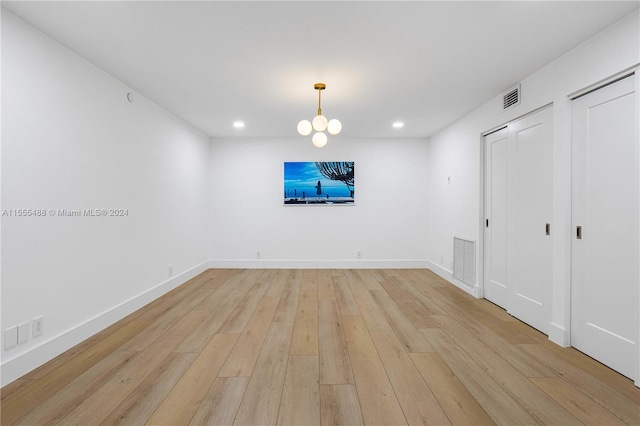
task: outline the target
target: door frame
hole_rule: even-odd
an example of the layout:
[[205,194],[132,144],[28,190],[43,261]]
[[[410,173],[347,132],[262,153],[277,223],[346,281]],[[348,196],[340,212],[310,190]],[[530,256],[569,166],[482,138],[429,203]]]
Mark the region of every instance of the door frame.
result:
[[[636,115],[635,113],[636,121],[636,141],[640,141],[640,73],[637,68],[634,70],[635,76],[636,106]],[[638,323],[638,338],[636,346],[636,357],[637,363],[635,380],[634,382],[637,387],[640,387],[640,292],[639,290],[638,305],[639,309],[636,315],[636,320]],[[640,170],[640,147],[638,147],[636,160]],[[638,198],[640,201],[640,173],[638,173],[638,186],[639,190]],[[639,233],[638,237],[640,242],[640,214],[638,219],[639,225],[638,227]],[[640,258],[638,263],[639,277],[640,275]]]
[[[637,65],[634,70],[635,77],[636,109],[635,113],[636,123],[635,129],[636,131],[636,140],[639,144],[636,151],[637,156],[636,160],[639,171],[637,178],[638,178],[638,200],[640,200],[640,71]],[[636,312],[636,321],[638,324],[638,334],[636,344],[636,359],[637,361],[634,382],[635,386],[640,387],[640,291],[638,291],[638,312]],[[640,241],[640,215],[639,213],[638,222],[638,241]],[[640,259],[638,259],[638,273],[640,277]],[[640,206],[638,206],[639,212],[640,210]]]

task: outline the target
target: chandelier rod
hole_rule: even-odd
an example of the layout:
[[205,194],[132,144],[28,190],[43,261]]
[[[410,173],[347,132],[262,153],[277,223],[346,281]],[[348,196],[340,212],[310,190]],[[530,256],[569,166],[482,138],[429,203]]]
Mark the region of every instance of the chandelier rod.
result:
[[318,90],[318,114],[316,115],[322,115],[321,112],[321,94],[322,90],[325,90],[326,86],[324,83],[316,83],[314,86],[315,89]]

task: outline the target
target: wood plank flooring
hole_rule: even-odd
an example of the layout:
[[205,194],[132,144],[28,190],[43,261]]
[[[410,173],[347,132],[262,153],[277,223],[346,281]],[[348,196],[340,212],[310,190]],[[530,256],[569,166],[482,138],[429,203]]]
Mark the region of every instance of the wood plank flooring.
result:
[[572,348],[562,348],[492,304],[472,297],[427,270],[249,270],[211,269],[23,377],[1,389],[1,425],[65,425],[210,425],[349,425],[368,424],[503,425],[548,424],[571,425],[640,425],[640,391],[631,381]]

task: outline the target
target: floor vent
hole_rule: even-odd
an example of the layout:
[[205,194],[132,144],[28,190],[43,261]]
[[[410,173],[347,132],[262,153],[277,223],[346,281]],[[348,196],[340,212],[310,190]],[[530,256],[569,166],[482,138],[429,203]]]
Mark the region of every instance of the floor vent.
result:
[[454,278],[472,287],[475,287],[475,242],[454,237],[454,269],[453,274]]
[[521,99],[520,84],[510,89],[505,92],[503,96],[503,111],[511,108],[520,104]]

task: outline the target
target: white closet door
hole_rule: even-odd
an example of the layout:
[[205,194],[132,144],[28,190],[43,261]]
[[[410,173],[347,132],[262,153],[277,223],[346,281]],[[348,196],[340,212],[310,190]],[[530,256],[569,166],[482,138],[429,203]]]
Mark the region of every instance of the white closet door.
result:
[[639,321],[639,235],[638,118],[635,79],[631,76],[577,99],[573,103],[572,148],[572,215],[573,229],[572,244],[571,345],[628,377],[638,379],[637,345]]
[[551,226],[553,195],[552,167],[553,111],[551,107],[519,120],[509,126],[509,174],[510,178],[509,191],[508,243],[509,247],[507,258],[509,283],[508,290],[508,312],[547,335],[550,320],[550,307],[552,288],[552,247]]
[[485,220],[485,264],[484,297],[506,309],[509,313],[547,334],[550,318],[552,250],[551,228],[552,206],[552,160],[553,108],[546,108],[511,124],[504,129],[485,137]]
[[508,131],[506,128],[489,135],[485,136],[485,155],[486,159],[485,174],[485,217],[489,222],[485,224],[485,260],[484,297],[497,305],[507,309],[507,153]]

